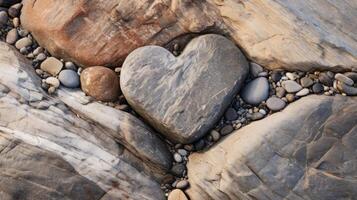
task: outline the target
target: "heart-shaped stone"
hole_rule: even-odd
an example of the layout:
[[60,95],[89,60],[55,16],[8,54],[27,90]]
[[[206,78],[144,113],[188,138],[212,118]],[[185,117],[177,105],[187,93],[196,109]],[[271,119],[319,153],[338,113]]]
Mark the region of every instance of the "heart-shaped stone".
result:
[[132,52],[126,59],[122,68],[120,81],[122,91],[128,102],[133,108],[138,113],[158,131],[174,142],[185,143],[193,142],[201,137],[215,125],[229,105],[241,86],[249,70],[247,60],[241,52],[231,41],[220,35],[209,34],[193,39],[186,47],[182,54],[178,57],[173,56],[170,52],[161,47],[155,46],[150,46],[142,47]]

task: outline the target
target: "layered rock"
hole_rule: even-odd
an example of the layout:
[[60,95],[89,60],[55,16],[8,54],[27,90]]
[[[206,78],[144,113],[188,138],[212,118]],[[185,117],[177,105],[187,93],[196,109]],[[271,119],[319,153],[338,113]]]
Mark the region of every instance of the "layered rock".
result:
[[240,51],[231,41],[220,35],[209,34],[192,40],[186,47],[182,54],[177,58],[164,48],[156,46],[141,47],[130,54],[123,65],[121,73],[121,88],[125,97],[134,110],[146,119],[152,126],[174,142],[187,143],[197,140],[210,130],[221,117],[242,85],[249,70],[247,61],[244,56]]
[[[83,93],[77,90],[58,90],[59,99],[48,96],[40,87],[40,80],[34,72],[30,64],[9,46],[0,43],[0,130],[1,142],[4,156],[0,161],[5,164],[1,166],[12,166],[20,171],[7,179],[8,188],[4,189],[4,198],[11,198],[11,195],[21,195],[22,188],[27,192],[25,197],[35,197],[43,193],[50,195],[58,195],[63,198],[78,197],[83,194],[83,199],[164,199],[159,182],[164,174],[171,166],[171,156],[165,144],[146,126],[138,119],[129,114],[88,100]],[[36,173],[36,169],[32,169],[17,165],[17,161],[25,162],[28,167],[39,167],[45,173]],[[63,166],[63,171],[57,171],[50,166],[44,166],[44,161],[55,162],[53,166]],[[14,144],[18,144],[12,160],[7,159],[7,151],[12,151]],[[26,181],[18,188],[10,183],[16,184],[16,180],[22,177]],[[98,194],[92,195],[91,191],[80,191],[78,184],[83,184],[82,190],[98,191]],[[62,185],[63,180],[62,176],[74,180]],[[30,181],[35,181],[40,186],[31,186]],[[41,186],[40,191],[38,195],[36,190],[29,190]],[[46,177],[46,183],[41,180],[47,174],[52,176]],[[30,176],[24,175],[21,171],[26,171]],[[45,187],[54,192],[44,191]],[[78,187],[78,192],[70,190]],[[22,151],[24,145],[28,151]],[[27,155],[17,155],[22,152]],[[32,157],[31,154],[40,156]]]
[[25,0],[21,20],[25,28],[31,31],[39,43],[46,48],[54,55],[74,61],[85,66],[116,66],[122,63],[127,55],[136,48],[149,44],[164,45],[177,36],[192,32],[200,32],[215,24],[216,20],[214,15],[210,16],[205,14],[209,6],[198,2],[190,0],[178,1],[162,0],[146,1],[128,0],[90,1],[82,0],[74,1],[70,0],[60,1],[32,0]]
[[86,66],[102,65],[113,66],[119,65],[131,51],[141,46],[150,44],[163,45],[182,35],[207,31],[229,35],[244,51],[250,59],[270,69],[283,68],[290,70],[310,70],[314,69],[333,70],[356,70],[357,62],[356,58],[357,54],[356,12],[357,2],[345,0],[339,1],[310,0],[306,1],[258,1],[218,0],[200,1],[186,0],[182,1],[174,0],[137,1],[133,0],[81,1],[66,0],[62,1],[25,0],[21,19],[24,26],[32,32],[36,39],[54,55],[71,60]]
[[311,95],[291,104],[281,112],[272,115],[258,122],[254,122],[243,128],[233,133],[215,146],[206,152],[192,154],[189,159],[188,168],[188,175],[190,182],[190,188],[187,192],[191,199],[217,199],[221,200],[230,199],[353,199],[357,194],[357,157],[356,153],[357,145],[357,102],[355,97],[345,97],[341,96],[329,97]]

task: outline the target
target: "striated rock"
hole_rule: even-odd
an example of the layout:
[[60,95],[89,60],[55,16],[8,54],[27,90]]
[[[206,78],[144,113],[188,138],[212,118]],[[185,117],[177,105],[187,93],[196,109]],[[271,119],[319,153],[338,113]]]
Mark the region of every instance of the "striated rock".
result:
[[93,66],[95,67],[90,67],[82,71],[80,78],[82,90],[88,95],[93,97],[99,101],[114,101],[118,99],[120,89],[119,84],[119,79],[116,73],[112,70],[108,68],[100,66]]
[[[163,176],[171,167],[172,160],[170,152],[164,143],[143,122],[129,114],[95,102],[90,102],[80,90],[59,89],[57,99],[46,94],[40,87],[41,81],[34,71],[30,63],[10,47],[0,42],[0,104],[0,146],[6,147],[0,154],[5,154],[12,149],[1,138],[16,142],[20,146],[24,145],[28,151],[22,151],[19,147],[19,153],[9,154],[9,160],[5,155],[0,157],[1,167],[11,172],[11,167],[19,171],[13,171],[10,176],[2,174],[1,179],[5,177],[9,180],[4,187],[0,186],[5,193],[0,193],[1,199],[11,198],[7,195],[26,195],[26,197],[37,197],[42,194],[38,199],[47,199],[48,195],[56,194],[59,199],[67,198],[82,199],[165,199],[159,183]],[[53,166],[44,166],[43,161],[48,165],[47,161],[51,163],[56,161]],[[35,155],[40,151],[42,156],[31,156],[32,151]],[[55,165],[60,165],[61,170],[56,170]],[[80,191],[87,188],[92,191]],[[52,192],[43,190],[49,188]],[[21,151],[26,155],[19,155]],[[31,181],[40,185],[33,185]],[[17,183],[24,187],[17,187]],[[19,178],[23,178],[19,184]],[[21,170],[28,174],[24,174]]]
[[122,67],[121,76],[121,88],[125,97],[134,110],[142,116],[156,129],[172,141],[182,143],[189,143],[198,139],[208,132],[222,116],[241,86],[249,70],[248,64],[244,56],[236,46],[230,41],[222,36],[211,34],[199,37],[191,41],[180,56],[176,58],[170,52],[163,48],[155,46],[150,46],[139,48],[129,55]]
[[357,99],[353,97],[336,96],[332,97],[311,95],[291,104],[281,112],[272,115],[260,121],[252,123],[233,133],[208,151],[203,153],[195,153],[190,155],[188,165],[188,175],[191,187],[186,191],[189,197],[196,200],[211,199],[223,200],[234,199],[347,199],[357,195],[357,172],[356,168],[357,130]]
[[204,4],[200,1],[185,0],[183,1],[172,1],[156,0],[152,1],[122,0],[111,0],[103,1],[95,0],[91,1],[83,0],[44,1],[34,0],[26,0],[22,10],[21,21],[24,27],[32,32],[37,41],[53,55],[70,60],[74,61],[85,66],[109,66],[116,67],[123,62],[125,58],[130,52],[139,47],[150,44],[163,45],[167,43],[178,36],[192,32],[197,33],[209,28],[217,23],[217,15],[206,14],[209,10],[210,5]]

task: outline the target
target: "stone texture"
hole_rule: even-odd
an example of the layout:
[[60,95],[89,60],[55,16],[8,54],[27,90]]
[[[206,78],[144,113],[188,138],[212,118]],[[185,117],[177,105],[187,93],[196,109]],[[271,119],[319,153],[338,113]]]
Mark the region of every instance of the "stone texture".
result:
[[332,97],[311,95],[291,104],[281,112],[272,115],[258,122],[254,122],[238,130],[204,153],[195,153],[190,155],[188,165],[188,175],[190,182],[190,187],[186,192],[190,198],[195,200],[212,199],[222,200],[233,199],[351,199],[357,195],[356,147],[357,131],[357,104],[356,98],[339,96]]
[[277,111],[281,110],[285,107],[286,103],[282,100],[280,98],[274,97],[270,97],[267,101],[266,103],[268,108],[273,111]]
[[80,86],[80,79],[78,75],[75,71],[67,69],[68,70],[65,70],[61,71],[59,75],[59,79],[62,85],[69,88],[76,88]]
[[168,197],[168,200],[188,200],[188,199],[183,191],[178,189],[173,189],[175,190],[171,191]]
[[125,61],[121,71],[121,88],[123,93],[130,105],[156,129],[172,141],[183,143],[189,143],[198,139],[210,130],[221,117],[229,105],[240,88],[249,70],[248,64],[245,58],[238,48],[229,40],[221,36],[211,34],[202,36],[191,41],[180,56],[176,58],[169,52],[163,48],[155,46],[151,46],[140,48],[131,53]]
[[14,4],[19,3],[22,1],[20,0],[0,0],[0,7],[9,7]]
[[302,88],[303,87],[296,82],[291,80],[286,80],[288,81],[283,81],[282,83],[282,87],[289,93],[295,93],[301,90]]
[[41,63],[40,67],[43,71],[47,72],[52,75],[55,76],[61,71],[63,67],[63,63],[61,61],[54,57],[49,57]]
[[119,79],[116,73],[112,70],[108,68],[101,66],[93,66],[95,67],[90,67],[83,70],[80,77],[81,85],[82,90],[88,95],[93,97],[99,101],[113,101],[117,100],[120,93]]
[[[165,199],[159,183],[165,173],[171,168],[172,158],[166,146],[151,129],[138,119],[127,113],[118,110],[89,100],[80,90],[66,89],[59,89],[57,98],[49,96],[40,88],[41,80],[35,73],[31,64],[20,55],[15,50],[4,43],[0,43],[0,106],[0,138],[4,138],[26,145],[27,152],[36,152],[34,148],[40,149],[44,154],[54,158],[63,169],[59,170],[52,169],[55,165],[41,167],[42,163],[51,159],[28,155],[17,155],[7,162],[5,154],[12,151],[10,146],[1,153],[0,162],[6,162],[8,166],[20,167],[29,175],[34,174],[34,176],[27,176],[20,171],[14,171],[6,176],[10,180],[12,175],[14,183],[9,181],[4,196],[0,193],[1,199],[8,199],[7,192],[18,191],[17,195],[25,195],[29,197],[38,197],[46,187],[63,193],[58,195],[62,195],[68,198],[74,195],[84,195],[83,199]],[[34,180],[43,185],[32,185],[28,182],[19,183],[16,177],[23,177],[30,181]],[[21,193],[21,187],[17,188],[17,183],[23,184],[28,193]],[[83,192],[78,190],[88,188],[99,193],[91,195],[91,191]],[[34,167],[39,166],[39,169],[25,168],[27,164]],[[22,165],[15,161],[29,160]],[[5,176],[2,172],[0,180],[4,180]],[[1,146],[7,146],[1,139]],[[44,181],[42,175],[49,175]],[[66,182],[60,177],[67,177]],[[97,194],[104,194],[97,198]],[[48,195],[53,194],[46,190]],[[75,191],[70,189],[80,188]],[[48,199],[45,194],[43,199]],[[11,167],[6,169],[11,171]],[[42,173],[37,173],[40,169]],[[69,164],[72,168],[67,167]]]
[[74,61],[85,66],[109,66],[116,67],[123,62],[126,56],[132,51],[139,47],[150,44],[163,45],[167,43],[178,36],[192,32],[196,33],[208,29],[209,26],[214,26],[217,22],[217,15],[207,15],[210,5],[194,1],[172,1],[156,0],[152,1],[122,0],[95,1],[79,0],[50,1],[42,0],[29,0],[22,2],[24,4],[21,17],[21,22],[26,29],[30,30],[39,43],[43,46],[53,55],[70,60]]
[[128,53],[141,46],[150,44],[163,45],[177,37],[189,33],[198,33],[207,30],[214,33],[224,33],[232,38],[244,51],[251,60],[270,69],[284,68],[290,70],[301,70],[306,71],[314,69],[333,70],[356,69],[357,63],[357,24],[355,23],[357,2],[348,0],[335,1],[315,0],[298,1],[274,0],[261,1],[257,0],[246,1],[230,0],[223,1],[219,0],[197,1],[189,0],[180,1],[148,0],[114,0],[106,1],[94,0],[89,2],[85,0],[65,0],[61,1],[27,0],[24,4],[21,20],[24,26],[33,33],[36,39],[54,55],[68,59],[87,66],[100,65],[107,65],[115,67],[122,62]]
[[243,89],[240,95],[241,95],[242,99],[249,104],[256,105],[260,104],[261,102],[266,100],[268,98],[269,94],[269,83],[267,79],[263,77],[259,77],[246,84]]

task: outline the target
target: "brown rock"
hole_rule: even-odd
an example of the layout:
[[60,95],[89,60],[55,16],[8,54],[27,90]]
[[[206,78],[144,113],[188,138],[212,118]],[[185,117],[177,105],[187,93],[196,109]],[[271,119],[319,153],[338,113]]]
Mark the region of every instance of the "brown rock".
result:
[[108,68],[100,66],[93,66],[95,67],[90,67],[86,69],[82,72],[80,77],[82,89],[86,94],[93,97],[99,101],[114,101],[118,98],[119,94],[119,80],[115,72]]
[[77,62],[86,66],[92,66],[101,65],[117,67],[131,51],[141,46],[149,44],[164,45],[176,37],[191,32],[199,32],[214,24],[218,20],[213,20],[217,15],[206,15],[209,5],[198,1],[187,0],[183,1],[170,1],[156,0],[152,1],[122,0],[113,0],[101,1],[97,0],[89,1],[83,0],[43,1],[29,0],[25,2],[22,10],[21,21],[25,28],[30,30],[39,43],[43,46],[53,55]]
[[179,189],[177,189],[173,190],[170,194],[169,193],[168,200],[188,200],[188,199],[183,191]]

